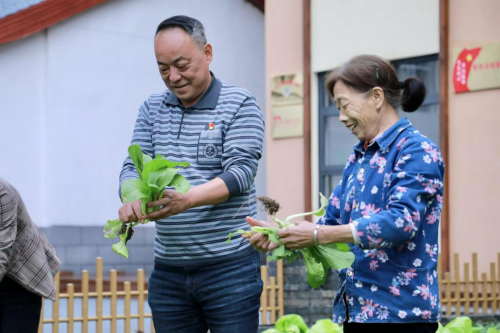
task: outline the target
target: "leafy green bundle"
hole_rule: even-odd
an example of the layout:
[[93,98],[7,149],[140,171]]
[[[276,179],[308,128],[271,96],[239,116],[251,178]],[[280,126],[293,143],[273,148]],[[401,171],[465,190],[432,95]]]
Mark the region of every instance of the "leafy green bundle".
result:
[[[282,317],[277,321],[274,328],[269,328],[261,333],[343,333],[343,328],[328,319],[318,320],[309,330],[301,315],[291,314]],[[477,324],[474,326],[471,319],[466,316],[461,316],[456,318],[445,326],[438,322],[439,327],[436,333],[500,333],[500,324],[492,323],[485,325],[481,325]]]
[[500,333],[500,325],[492,324],[487,325],[483,326],[484,325],[473,326],[472,320],[468,317],[464,316],[461,316],[456,318],[445,326],[443,326],[439,322],[439,327],[436,333]]
[[332,322],[332,320],[328,319],[319,320],[309,329],[301,316],[294,314],[282,316],[276,323],[275,328],[267,329],[262,333],[339,333],[343,332],[342,328],[338,325]]
[[[176,167],[186,167],[190,164],[186,162],[175,162],[169,161],[162,155],[156,155],[154,159],[148,155],[143,154],[139,145],[135,144],[128,147],[128,152],[136,168],[140,179],[131,179],[127,180],[122,184],[121,191],[122,202],[129,203],[137,200],[141,200],[142,212],[144,214],[153,212],[159,210],[161,207],[153,207],[147,208],[148,203],[162,198],[165,187],[173,187],[180,193],[185,193],[189,190],[190,186],[189,182],[181,175],[177,173],[179,169]],[[120,236],[120,241],[112,246],[113,251],[118,254],[128,258],[128,250],[126,246],[127,241],[132,237],[133,232],[132,228],[141,222],[129,223],[124,223],[119,219],[108,221],[104,228],[104,236],[111,239]],[[150,220],[145,220],[146,224]]]
[[[285,258],[290,262],[297,259],[300,253],[304,259],[307,272],[307,281],[311,287],[316,288],[322,286],[325,282],[330,268],[339,269],[350,267],[354,261],[354,255],[347,244],[343,243],[333,243],[310,247],[296,251],[291,250],[285,247],[280,241],[278,233],[281,229],[296,227],[296,225],[290,221],[295,218],[311,215],[322,216],[325,214],[325,209],[328,204],[328,199],[321,194],[321,206],[317,211],[292,215],[282,221],[275,216],[279,208],[279,204],[267,197],[259,199],[265,206],[268,213],[271,217],[279,226],[279,228],[268,228],[255,226],[250,229],[255,232],[260,232],[268,236],[270,241],[280,245],[273,250],[267,260],[277,260]],[[252,236],[249,231],[240,229],[234,233],[230,233],[227,242],[228,244],[234,234],[245,234]]]

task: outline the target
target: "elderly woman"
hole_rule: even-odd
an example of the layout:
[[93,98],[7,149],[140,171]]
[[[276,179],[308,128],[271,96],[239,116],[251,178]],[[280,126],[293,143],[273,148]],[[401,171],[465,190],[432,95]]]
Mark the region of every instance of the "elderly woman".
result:
[[[438,229],[443,199],[443,185],[444,163],[436,144],[419,132],[406,118],[400,119],[396,110],[400,105],[405,112],[415,112],[423,102],[425,95],[425,85],[417,78],[411,76],[400,82],[394,69],[388,62],[376,56],[362,55],[354,58],[328,75],[326,85],[340,112],[339,119],[351,133],[359,139],[347,161],[342,180],[330,197],[325,216],[316,225],[305,221],[294,227],[280,231],[281,240],[288,248],[297,249],[322,244],[341,242],[349,243],[351,251],[355,254],[355,261],[350,268],[338,271],[341,283],[334,302],[333,320],[344,325],[344,332],[436,332],[440,316],[439,293],[437,279]],[[260,251],[272,250],[273,246],[265,236],[259,233],[250,238],[251,244]],[[248,218],[249,225],[268,225],[267,223]]]

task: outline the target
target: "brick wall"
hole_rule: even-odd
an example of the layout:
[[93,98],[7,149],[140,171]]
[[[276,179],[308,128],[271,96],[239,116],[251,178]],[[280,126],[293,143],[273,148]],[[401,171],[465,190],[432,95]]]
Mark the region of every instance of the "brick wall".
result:
[[318,319],[332,319],[334,297],[339,286],[339,281],[337,271],[330,269],[326,283],[320,288],[314,289],[309,286],[306,279],[306,270],[303,260],[299,260],[291,263],[284,262],[284,292],[285,314],[297,314],[301,315],[309,326],[313,325]]

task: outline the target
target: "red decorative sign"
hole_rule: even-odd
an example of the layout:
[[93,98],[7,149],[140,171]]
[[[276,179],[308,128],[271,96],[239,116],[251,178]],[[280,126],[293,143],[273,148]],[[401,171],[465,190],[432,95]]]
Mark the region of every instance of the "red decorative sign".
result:
[[478,56],[482,48],[477,48],[469,50],[465,48],[459,55],[455,62],[454,71],[454,77],[453,82],[456,93],[470,91],[467,85],[468,78],[474,61]]
[[456,93],[460,93],[478,90],[492,89],[500,87],[500,42],[493,44],[488,44],[472,48],[454,48],[453,53],[454,64],[452,76],[454,89]]

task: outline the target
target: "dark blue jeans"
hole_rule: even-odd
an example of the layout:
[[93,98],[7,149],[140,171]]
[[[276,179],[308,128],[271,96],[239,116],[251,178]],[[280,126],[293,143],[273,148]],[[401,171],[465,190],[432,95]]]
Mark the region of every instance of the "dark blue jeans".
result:
[[149,280],[149,286],[148,301],[152,311],[154,325],[157,333],[206,333],[209,328],[211,333],[256,333],[258,329],[259,319],[260,297],[263,285],[260,274],[259,253],[255,252],[249,256],[231,261],[198,267],[168,267],[156,264]]
[[14,281],[7,277],[4,277],[0,284],[0,333],[37,333],[41,311],[42,301],[41,297],[30,292]]

